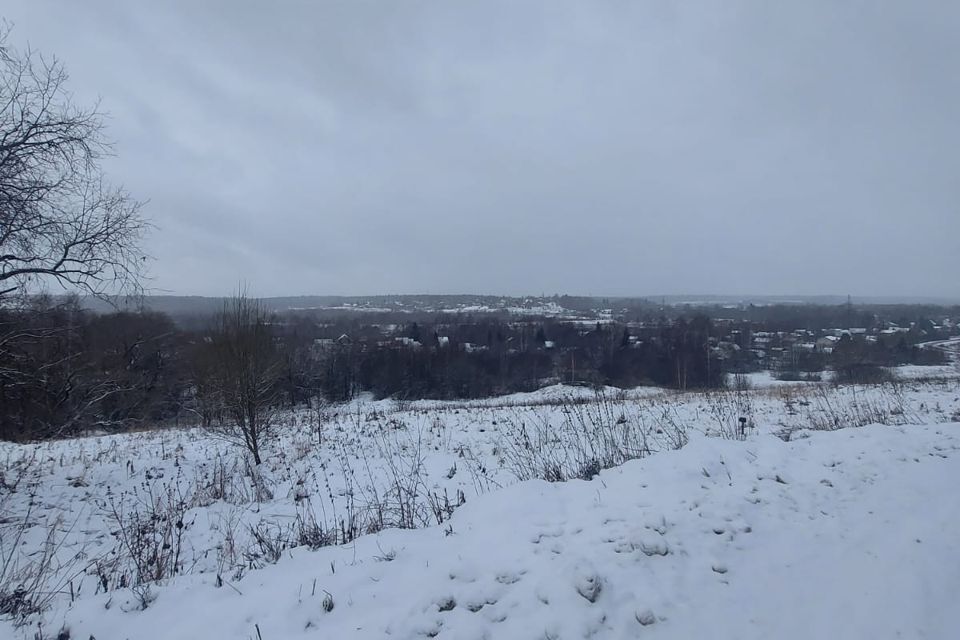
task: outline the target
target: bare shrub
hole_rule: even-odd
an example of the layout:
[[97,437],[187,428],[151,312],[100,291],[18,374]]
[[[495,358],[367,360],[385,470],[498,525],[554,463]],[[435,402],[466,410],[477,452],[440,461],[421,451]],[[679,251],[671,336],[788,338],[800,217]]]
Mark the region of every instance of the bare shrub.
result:
[[834,392],[825,386],[817,386],[809,396],[809,400],[806,404],[805,423],[808,428],[816,430],[834,430],[849,427],[860,427],[872,424],[882,424],[886,425],[918,423],[919,419],[909,408],[904,395],[902,384],[894,383],[864,387],[853,385],[841,387]]
[[536,411],[526,414],[532,418],[512,418],[501,446],[504,463],[508,470],[520,480],[537,478],[555,482],[577,478],[589,480],[605,469],[620,465],[629,460],[645,457],[655,450],[683,447],[687,441],[686,428],[668,412],[652,413],[644,406],[598,392],[593,402],[562,405],[560,421],[552,420],[549,414]]
[[244,502],[248,492],[242,482],[238,482],[238,478],[241,474],[236,459],[229,463],[219,451],[209,465],[202,465],[202,473],[198,473],[195,479],[195,486],[192,493],[193,501],[191,506],[198,507],[208,506],[218,501],[231,502]]
[[23,517],[13,521],[0,521],[0,616],[8,617],[18,624],[23,624],[31,616],[47,609],[55,598],[64,592],[74,579],[80,576],[86,568],[81,561],[83,552],[75,553],[65,560],[60,559],[61,548],[74,523],[65,532],[58,535],[64,524],[62,517],[57,517],[47,525],[46,534],[38,548],[27,554],[20,548],[24,543],[26,534],[35,524],[32,519],[35,504],[32,499]]
[[253,542],[245,552],[245,556],[252,566],[262,566],[263,562],[273,564],[279,560],[284,550],[291,547],[293,539],[290,528],[286,528],[277,522],[262,520],[255,525],[249,526],[249,533]]
[[155,494],[148,484],[146,496],[136,501],[128,508],[123,499],[109,499],[106,511],[107,520],[116,528],[112,532],[118,542],[110,562],[100,563],[100,580],[105,589],[131,587],[166,579],[184,572],[185,530],[193,524],[186,516],[192,497],[181,492],[179,483],[166,486],[161,493]]
[[257,465],[262,463],[261,451],[274,426],[274,415],[279,399],[277,384],[280,372],[280,362],[270,329],[267,310],[260,300],[251,299],[242,291],[224,304],[223,310],[216,317],[210,343],[211,357],[214,363],[209,373],[212,378],[207,382],[216,390],[225,412],[230,417],[221,423],[211,422],[209,428],[222,437],[246,448]]
[[712,435],[727,439],[744,440],[751,429],[755,428],[753,402],[751,392],[745,389],[734,387],[734,390],[716,391],[705,394],[708,409],[708,413],[711,418],[712,426],[705,431],[706,435]]

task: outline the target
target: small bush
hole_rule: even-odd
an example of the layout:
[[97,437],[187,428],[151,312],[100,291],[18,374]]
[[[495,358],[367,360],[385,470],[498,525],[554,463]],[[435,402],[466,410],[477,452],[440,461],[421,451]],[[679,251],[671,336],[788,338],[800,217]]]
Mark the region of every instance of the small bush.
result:
[[836,377],[835,382],[839,384],[881,384],[895,381],[895,376],[889,369],[875,364],[867,363],[857,363],[855,364],[846,364],[835,368]]

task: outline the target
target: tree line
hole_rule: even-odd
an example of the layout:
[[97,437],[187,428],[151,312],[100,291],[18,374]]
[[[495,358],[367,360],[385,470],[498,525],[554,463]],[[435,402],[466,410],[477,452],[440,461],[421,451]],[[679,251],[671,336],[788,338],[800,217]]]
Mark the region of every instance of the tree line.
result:
[[179,328],[167,315],[150,311],[95,313],[82,309],[78,299],[29,298],[29,304],[0,309],[0,438],[9,439],[60,437],[96,430],[122,430],[157,424],[239,425],[256,431],[263,411],[350,399],[360,392],[371,392],[375,397],[457,399],[533,390],[550,383],[633,386],[646,383],[690,389],[722,385],[724,368],[708,349],[710,322],[703,317],[671,323],[643,342],[632,341],[625,326],[601,323],[586,328],[548,320],[517,323],[493,320],[437,324],[413,323],[382,332],[365,325],[366,334],[325,338],[340,328],[268,312],[259,301],[240,294],[232,299],[200,329]]
[[[226,300],[218,313],[183,327],[165,314],[149,311],[98,313],[83,309],[78,298],[29,297],[18,306],[0,307],[0,439],[48,438],[157,425],[199,424],[238,432],[224,434],[242,440],[247,430],[259,431],[272,411],[348,400],[365,391],[376,398],[415,399],[471,399],[532,390],[554,383],[628,388],[645,384],[684,390],[723,387],[728,373],[749,370],[752,362],[720,349],[721,333],[705,315],[682,316],[641,328],[614,321],[592,323],[541,318],[419,316],[416,321],[377,323],[358,316],[331,318],[269,311],[262,302],[242,294]],[[939,364],[945,360],[941,352],[917,348],[906,333],[872,343],[858,336],[843,335],[832,353],[796,352],[787,367],[797,374],[833,368],[841,381],[869,381],[877,377],[879,368],[905,364]]]

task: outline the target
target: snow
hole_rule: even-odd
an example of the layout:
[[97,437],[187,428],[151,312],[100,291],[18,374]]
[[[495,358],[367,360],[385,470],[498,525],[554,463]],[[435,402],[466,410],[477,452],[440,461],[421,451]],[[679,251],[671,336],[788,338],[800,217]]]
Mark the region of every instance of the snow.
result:
[[[955,379],[880,387],[835,387],[808,384],[760,388],[741,394],[681,394],[645,389],[621,394],[611,406],[630,424],[650,424],[654,416],[668,413],[689,432],[689,444],[677,451],[651,432],[652,455],[603,471],[591,481],[519,481],[505,453],[518,426],[552,425],[554,438],[566,438],[577,406],[590,410],[613,402],[565,386],[476,403],[408,403],[362,400],[330,412],[318,436],[307,414],[292,414],[270,450],[259,480],[273,495],[255,501],[241,454],[198,429],[140,433],[25,446],[0,445],[4,482],[23,478],[16,491],[0,495],[6,523],[22,518],[32,503],[35,523],[24,540],[23,552],[36,549],[51,526],[60,533],[60,557],[109,558],[118,533],[107,512],[111,500],[129,509],[173,487],[186,493],[210,488],[212,471],[225,468],[234,474],[227,496],[192,502],[185,518],[187,572],[150,587],[149,595],[121,587],[98,593],[96,575],[73,576],[75,597],[57,597],[41,621],[46,638],[67,627],[72,638],[420,638],[821,638],[960,638],[960,536],[955,535],[960,518],[960,390]],[[308,507],[320,514],[345,513],[346,501],[387,485],[393,468],[420,460],[416,473],[426,490],[467,498],[442,524],[414,530],[385,529],[340,546],[283,548],[277,563],[259,561],[239,573],[224,564],[227,533],[243,548],[248,524],[290,523]],[[737,402],[736,410],[748,409],[754,427],[745,441],[719,437]],[[37,617],[21,627],[0,621],[0,638],[34,638]],[[852,428],[816,432],[806,428],[832,420]]]
[[555,317],[576,317],[575,312],[566,309],[555,302],[545,302],[537,303],[529,300],[524,306],[509,306],[502,301],[500,305],[494,306],[483,304],[460,304],[453,307],[442,307],[435,310],[442,313],[456,314],[460,313],[464,314],[471,313],[475,314],[505,312],[513,315]]
[[[960,369],[954,364],[948,365],[903,365],[888,368],[897,379],[908,382],[912,380],[936,378],[953,379],[960,378]],[[779,381],[771,371],[760,371],[743,374],[747,382],[752,388],[787,386],[801,384],[795,381]],[[834,379],[834,371],[817,371],[821,381],[828,382]]]
[[[450,535],[441,528],[367,536],[348,547],[290,551],[280,562],[252,575],[233,589],[214,587],[209,577],[189,576],[163,589],[145,611],[131,611],[135,604],[107,594],[82,600],[62,618],[76,637],[197,638],[253,637],[256,624],[264,637],[449,637],[453,638],[588,637],[634,638],[642,631],[652,637],[700,637],[789,638],[957,637],[960,632],[960,539],[955,535],[960,516],[960,495],[942,490],[960,481],[958,425],[953,424],[820,433],[787,444],[768,435],[744,443],[705,438],[680,451],[631,462],[590,482],[526,482],[468,504],[455,514]],[[324,613],[321,599],[329,592],[335,608]]]
[[[774,374],[768,371],[760,371],[743,374],[743,377],[749,388],[768,388],[782,386],[792,386],[804,383],[793,381],[782,381],[777,379]],[[822,378],[830,372],[820,372]]]
[[954,365],[936,365],[932,366],[910,365],[904,365],[891,368],[894,375],[901,379],[919,379],[931,377],[936,377],[955,378],[960,377],[960,370]]

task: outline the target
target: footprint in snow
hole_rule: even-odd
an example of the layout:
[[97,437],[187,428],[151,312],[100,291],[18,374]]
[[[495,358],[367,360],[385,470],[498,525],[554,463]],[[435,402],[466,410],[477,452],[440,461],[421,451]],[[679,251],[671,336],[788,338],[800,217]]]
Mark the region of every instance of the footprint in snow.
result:
[[651,609],[647,609],[635,611],[635,617],[638,623],[644,626],[649,626],[654,624],[657,622],[657,618]]
[[446,596],[439,599],[435,602],[439,612],[447,612],[453,610],[457,605],[456,600],[451,596]]
[[558,528],[558,529],[540,532],[535,535],[530,539],[533,544],[539,544],[543,539],[548,538],[555,538],[563,536],[563,529]]
[[649,557],[656,556],[666,556],[669,552],[669,547],[665,539],[661,536],[649,535],[644,535],[639,542],[639,547],[642,552]]
[[497,598],[489,597],[482,600],[473,600],[468,602],[464,605],[467,610],[474,613],[478,612],[486,606],[493,605],[497,603]]
[[599,575],[593,574],[585,574],[578,577],[575,583],[576,592],[589,602],[594,603],[598,600],[603,588],[603,580]]
[[520,581],[522,576],[524,572],[516,573],[508,572],[506,573],[502,573],[497,575],[495,579],[498,583],[506,585],[514,584]]

